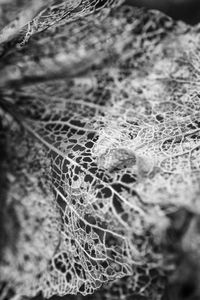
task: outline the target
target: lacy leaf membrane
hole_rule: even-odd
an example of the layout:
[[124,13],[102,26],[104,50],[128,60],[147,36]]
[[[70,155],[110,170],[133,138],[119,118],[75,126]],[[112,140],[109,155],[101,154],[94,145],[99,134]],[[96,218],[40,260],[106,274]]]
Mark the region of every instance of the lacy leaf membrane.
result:
[[[17,255],[6,248],[1,269],[2,278],[16,294],[32,297],[41,291],[46,299],[53,295],[78,294],[87,295],[104,286],[104,297],[117,299],[136,294],[152,299],[161,299],[164,287],[164,260],[161,244],[163,233],[170,224],[169,213],[183,207],[193,213],[199,214],[200,174],[200,109],[198,71],[198,46],[197,29],[175,22],[158,12],[141,10],[126,6],[109,9],[102,7],[96,15],[91,14],[96,3],[80,1],[74,2],[69,1],[46,9],[50,13],[36,30],[38,34],[31,36],[26,45],[16,51],[14,57],[12,51],[6,55],[2,71],[6,76],[0,80],[4,102],[9,101],[13,114],[20,122],[18,137],[10,137],[13,152],[11,157],[15,162],[11,168],[14,178],[8,192],[7,201],[13,203],[19,230],[16,246]],[[68,19],[71,12],[68,5],[73,5],[72,19]],[[33,22],[44,16],[42,12]],[[76,12],[81,19],[75,21]],[[18,142],[21,134],[23,142]],[[108,1],[104,5],[113,3]]]

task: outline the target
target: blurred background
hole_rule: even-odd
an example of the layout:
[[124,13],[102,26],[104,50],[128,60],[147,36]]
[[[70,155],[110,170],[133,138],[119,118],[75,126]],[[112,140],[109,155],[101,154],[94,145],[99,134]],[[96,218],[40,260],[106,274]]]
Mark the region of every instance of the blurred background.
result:
[[141,6],[145,6],[146,7],[160,10],[164,12],[174,18],[183,20],[188,23],[193,24],[200,22],[200,0],[126,0],[126,3],[129,4],[141,7]]

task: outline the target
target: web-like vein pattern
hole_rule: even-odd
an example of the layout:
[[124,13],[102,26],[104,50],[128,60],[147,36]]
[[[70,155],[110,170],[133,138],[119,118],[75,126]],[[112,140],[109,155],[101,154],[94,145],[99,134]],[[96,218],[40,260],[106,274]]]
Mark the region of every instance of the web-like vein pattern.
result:
[[[46,169],[47,182],[51,183],[57,209],[54,218],[58,223],[53,232],[59,232],[59,240],[47,260],[40,253],[39,257],[45,264],[45,271],[27,286],[19,283],[18,293],[32,296],[41,290],[46,298],[54,295],[75,294],[80,293],[84,295],[91,294],[105,283],[111,282],[113,289],[118,291],[121,297],[132,292],[155,299],[160,299],[163,287],[162,256],[159,249],[159,237],[167,225],[167,211],[184,206],[191,210],[199,211],[200,147],[200,105],[198,87],[198,73],[190,62],[196,61],[197,57],[188,58],[183,49],[190,49],[192,43],[196,46],[195,31],[184,25],[175,23],[167,17],[155,12],[140,11],[126,6],[108,11],[104,9],[94,16],[88,15],[96,6],[84,2],[87,16],[76,22],[69,23],[65,13],[65,4],[49,8],[37,17],[42,19],[41,29],[48,29],[39,35],[33,35],[28,44],[18,52],[14,60],[11,55],[6,57],[9,66],[5,68],[8,74],[7,78],[12,82],[11,69],[15,63],[17,75],[22,85],[14,90],[12,95],[17,108],[17,116],[24,116],[21,122],[26,131],[31,134],[41,152],[38,156],[43,157],[50,169]],[[65,53],[73,66],[91,53],[106,54],[98,65],[92,62],[84,80],[78,72],[66,80],[58,76],[57,81],[30,85],[23,84],[24,78],[30,77],[33,71],[42,78],[58,62],[57,55]],[[79,14],[79,4],[83,5],[83,1],[70,3],[73,13]],[[44,12],[50,13],[53,19],[44,20]],[[112,50],[115,55],[111,61],[106,60]],[[125,292],[120,289],[125,282],[127,288]],[[15,272],[20,275],[20,268],[16,265]]]

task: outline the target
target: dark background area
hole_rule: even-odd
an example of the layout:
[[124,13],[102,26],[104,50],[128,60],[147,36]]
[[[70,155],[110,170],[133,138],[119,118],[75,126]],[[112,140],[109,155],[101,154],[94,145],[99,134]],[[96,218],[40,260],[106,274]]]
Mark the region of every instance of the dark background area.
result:
[[177,19],[183,20],[188,23],[193,24],[200,22],[200,0],[126,0],[126,3],[140,7],[143,6],[154,9],[157,9],[162,11],[174,18]]

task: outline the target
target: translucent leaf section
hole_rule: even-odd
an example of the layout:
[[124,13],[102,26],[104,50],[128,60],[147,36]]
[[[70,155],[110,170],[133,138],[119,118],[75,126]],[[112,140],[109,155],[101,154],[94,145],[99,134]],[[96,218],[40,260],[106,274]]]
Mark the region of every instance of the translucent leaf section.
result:
[[[62,221],[62,239],[59,247],[51,263],[49,278],[43,283],[45,296],[56,294],[62,295],[66,293],[75,294],[80,291],[83,295],[92,293],[105,282],[132,274],[134,266],[140,264],[158,262],[160,256],[152,251],[153,244],[152,237],[148,230],[152,223],[154,216],[163,214],[153,207],[144,207],[137,192],[131,186],[135,179],[135,175],[131,171],[131,164],[129,170],[123,170],[119,173],[115,173],[100,165],[97,158],[92,154],[95,150],[95,145],[99,137],[97,124],[95,124],[97,118],[105,113],[105,108],[98,100],[95,104],[85,99],[78,99],[79,90],[76,84],[71,90],[68,84],[66,90],[62,90],[63,98],[56,97],[56,108],[54,101],[49,105],[43,96],[37,93],[37,99],[30,102],[25,98],[26,115],[30,114],[32,120],[24,122],[24,126],[47,150],[48,155],[51,159],[51,170],[52,182],[56,200],[59,207]],[[31,103],[37,106],[37,115],[33,108]],[[126,152],[132,164],[135,160]],[[95,95],[93,90],[91,97],[93,102]],[[31,89],[31,95],[34,96],[34,89]],[[73,98],[69,97],[73,90]],[[141,239],[145,241],[141,245]],[[125,178],[129,179],[127,184]],[[57,92],[59,88],[57,82]],[[59,87],[63,87],[63,82]],[[21,106],[22,102],[17,104]],[[121,155],[123,160],[123,151]]]

